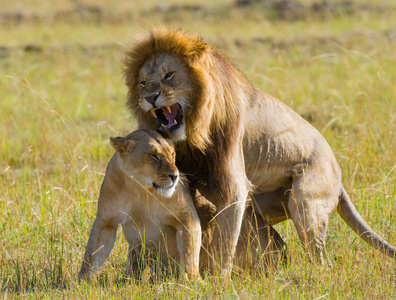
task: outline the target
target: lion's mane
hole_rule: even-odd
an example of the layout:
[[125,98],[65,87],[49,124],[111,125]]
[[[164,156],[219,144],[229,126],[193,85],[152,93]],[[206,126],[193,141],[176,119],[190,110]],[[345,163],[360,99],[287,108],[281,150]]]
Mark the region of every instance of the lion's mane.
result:
[[152,30],[141,37],[127,49],[125,79],[129,90],[127,104],[141,128],[155,129],[159,128],[152,116],[140,109],[138,102],[139,98],[138,83],[140,70],[146,61],[161,53],[169,53],[177,56],[187,65],[192,85],[193,102],[189,104],[192,108],[185,120],[187,139],[177,145],[177,155],[178,167],[188,175],[194,186],[205,186],[214,192],[226,192],[230,190],[227,184],[229,176],[226,165],[230,163],[228,159],[230,153],[240,150],[241,145],[236,145],[237,141],[241,141],[244,112],[249,103],[254,97],[255,90],[240,70],[233,64],[229,58],[219,52],[212,46],[207,43],[198,35],[189,34],[179,30],[162,27]]

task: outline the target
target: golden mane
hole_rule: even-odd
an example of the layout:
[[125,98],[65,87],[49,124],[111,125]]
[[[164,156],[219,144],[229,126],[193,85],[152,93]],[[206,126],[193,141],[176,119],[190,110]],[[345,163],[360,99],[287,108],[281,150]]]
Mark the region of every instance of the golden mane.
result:
[[186,33],[180,30],[162,27],[153,29],[138,40],[127,49],[126,59],[125,80],[129,90],[127,104],[142,128],[159,129],[157,125],[151,116],[143,112],[138,105],[139,96],[138,85],[139,72],[146,61],[162,53],[170,53],[180,58],[187,65],[192,85],[191,93],[194,97],[194,107],[186,121],[187,146],[205,152],[214,139],[219,138],[219,134],[226,137],[226,139],[232,138],[232,134],[227,136],[223,128],[231,129],[240,123],[238,112],[242,105],[246,105],[246,90],[252,90],[250,83],[232,62],[225,56],[219,53],[199,36]]

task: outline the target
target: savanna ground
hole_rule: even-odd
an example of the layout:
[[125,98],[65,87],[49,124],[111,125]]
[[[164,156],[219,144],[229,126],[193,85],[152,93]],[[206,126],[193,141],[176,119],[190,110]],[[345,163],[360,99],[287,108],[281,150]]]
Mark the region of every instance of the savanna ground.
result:
[[393,0],[335,1],[320,2],[311,0],[265,1],[216,0],[205,4],[195,1],[119,1],[109,4],[103,1],[20,1],[2,0],[0,11],[0,198],[0,292],[1,298],[115,298],[212,298],[363,299],[395,299],[395,262],[370,248],[351,231],[336,213],[331,219],[327,242],[328,255],[333,264],[331,270],[309,262],[290,221],[275,226],[287,241],[291,263],[280,266],[266,275],[260,272],[245,272],[234,276],[229,284],[219,277],[206,278],[201,282],[191,282],[170,278],[157,281],[124,279],[123,274],[126,258],[126,242],[120,234],[110,257],[91,284],[77,285],[76,278],[96,210],[96,202],[106,166],[113,152],[108,140],[109,136],[125,135],[134,129],[134,122],[125,106],[126,92],[122,76],[125,47],[136,33],[156,25],[166,24],[200,34],[234,59],[254,85],[278,97],[302,115],[324,135],[332,147],[341,166],[344,184],[358,210],[371,226],[392,244],[396,244],[395,201],[396,197],[396,5]]

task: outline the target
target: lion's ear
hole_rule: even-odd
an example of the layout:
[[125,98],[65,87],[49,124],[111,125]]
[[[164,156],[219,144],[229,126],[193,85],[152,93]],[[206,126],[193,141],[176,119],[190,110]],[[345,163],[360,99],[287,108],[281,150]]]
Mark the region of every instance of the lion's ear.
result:
[[193,46],[190,50],[188,54],[188,58],[191,64],[192,63],[202,60],[206,53],[207,55],[209,48],[209,47],[207,43],[199,36],[195,36],[195,38],[194,42],[189,46]]
[[196,39],[196,43],[194,48],[194,52],[192,53],[192,57],[194,61],[196,61],[201,60],[208,51],[209,46],[208,45],[199,35]]
[[134,141],[131,140],[124,137],[110,137],[110,142],[112,146],[117,152],[122,153],[126,151],[127,149],[133,145],[134,145]]

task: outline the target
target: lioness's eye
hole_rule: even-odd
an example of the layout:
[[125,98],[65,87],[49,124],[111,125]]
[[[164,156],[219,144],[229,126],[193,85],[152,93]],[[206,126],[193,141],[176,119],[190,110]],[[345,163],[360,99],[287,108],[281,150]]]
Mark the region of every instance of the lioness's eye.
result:
[[175,72],[174,71],[172,72],[168,72],[165,76],[164,78],[168,80],[170,80],[173,76]]
[[146,83],[146,81],[141,81],[140,84],[142,87],[145,87]]
[[159,159],[157,155],[153,154],[151,154],[150,157],[155,160],[158,161],[159,161]]

